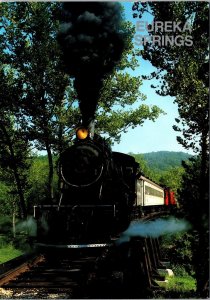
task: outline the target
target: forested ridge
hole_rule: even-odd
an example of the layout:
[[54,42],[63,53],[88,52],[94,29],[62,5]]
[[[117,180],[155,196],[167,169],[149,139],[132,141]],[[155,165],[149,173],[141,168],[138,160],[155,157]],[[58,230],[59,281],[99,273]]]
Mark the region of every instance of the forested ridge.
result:
[[185,161],[189,159],[189,158],[193,156],[189,154],[184,152],[164,151],[159,151],[155,152],[143,153],[137,154],[133,154],[133,155],[137,160],[140,156],[144,159],[147,164],[149,168],[156,170],[161,170],[163,171],[168,169],[168,168],[181,166],[182,161]]

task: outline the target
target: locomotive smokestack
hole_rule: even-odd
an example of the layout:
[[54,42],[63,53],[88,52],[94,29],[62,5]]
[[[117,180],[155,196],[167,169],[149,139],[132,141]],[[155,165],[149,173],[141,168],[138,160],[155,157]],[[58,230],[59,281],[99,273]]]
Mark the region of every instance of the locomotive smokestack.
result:
[[82,118],[83,125],[88,126],[94,118],[95,113],[102,86],[103,80],[114,68],[119,62],[126,45],[126,38],[127,32],[123,30],[121,10],[120,4],[116,2],[67,2],[62,4],[62,14],[60,28],[57,37],[62,50],[65,70],[74,80],[74,86],[77,92]]

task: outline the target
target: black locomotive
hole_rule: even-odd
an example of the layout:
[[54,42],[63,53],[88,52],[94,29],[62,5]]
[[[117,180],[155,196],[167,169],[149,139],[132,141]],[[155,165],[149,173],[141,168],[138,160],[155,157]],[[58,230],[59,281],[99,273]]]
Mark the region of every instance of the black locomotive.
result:
[[135,191],[136,177],[138,166],[134,158],[128,155],[116,152],[112,152],[110,147],[103,138],[95,134],[93,135],[85,127],[79,127],[76,133],[76,139],[73,145],[65,150],[60,157],[59,168],[63,182],[61,190],[61,196],[59,202],[55,205],[41,205],[35,206],[35,216],[38,221],[38,241],[45,244],[66,245],[70,247],[74,245],[88,244],[101,245],[116,236],[127,228],[131,220],[132,211],[136,196]]
[[84,127],[77,128],[75,143],[63,152],[60,158],[59,165],[59,170],[62,180],[61,194],[60,198],[56,204],[40,205],[34,207],[34,212],[38,227],[38,242],[45,245],[50,245],[58,247],[76,248],[79,247],[100,247],[108,245],[112,240],[117,238],[123,231],[127,229],[130,223],[134,219],[139,219],[146,213],[171,209],[171,207],[176,206],[176,200],[173,192],[168,188],[162,187],[145,177],[139,173],[139,165],[132,156],[117,152],[113,152],[110,147],[103,138],[93,133],[88,129]]

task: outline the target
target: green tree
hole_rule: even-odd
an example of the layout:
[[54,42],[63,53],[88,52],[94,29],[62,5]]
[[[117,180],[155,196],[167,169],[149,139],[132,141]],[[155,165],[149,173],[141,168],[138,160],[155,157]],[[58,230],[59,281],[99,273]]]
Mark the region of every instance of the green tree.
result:
[[172,167],[165,171],[161,172],[158,182],[163,185],[170,187],[176,194],[178,189],[179,190],[181,188],[182,184],[182,177],[184,173],[184,169],[181,165],[180,167]]
[[[21,138],[24,137],[18,131],[14,129],[12,124],[7,119],[7,124],[4,118],[4,121],[0,120],[0,142],[1,146],[0,151],[0,165],[3,171],[2,172],[1,180],[7,184],[10,188],[10,192],[14,195],[18,196],[19,201],[18,201],[20,213],[22,218],[25,218],[27,213],[26,208],[26,203],[25,194],[27,187],[27,171],[29,167],[29,163],[28,159],[29,153],[29,146],[26,140]],[[14,206],[14,202],[12,205]]]
[[[27,159],[29,154],[29,142],[25,135],[24,128],[24,121],[20,115],[20,108],[17,107],[19,87],[16,79],[11,69],[6,67],[4,63],[5,62],[5,58],[3,54],[3,46],[2,36],[0,36],[0,166],[2,169],[1,173],[2,173],[1,177],[10,187],[10,192],[17,195],[16,196],[19,206],[19,210],[22,218],[26,217],[25,192],[27,184],[26,174],[28,167],[28,163]],[[22,125],[23,129],[20,129]]]
[[[179,201],[183,214],[189,219],[195,230],[193,232],[193,239],[191,245],[193,252],[193,263],[195,270],[195,274],[197,282],[197,287],[200,297],[208,297],[209,264],[208,265],[209,257],[209,195],[208,180],[208,176],[206,176],[205,181],[201,183],[200,171],[201,165],[201,158],[200,157],[196,158],[192,158],[189,163],[184,163],[185,172],[183,176],[183,182],[182,186],[179,191]],[[204,196],[201,200],[200,195],[200,187],[201,185],[207,188],[203,192]],[[210,172],[207,170],[207,174]]]
[[53,191],[52,187],[53,175],[52,144],[55,144],[55,132],[56,128],[55,115],[55,107],[60,106],[67,83],[67,79],[64,73],[60,72],[59,50],[55,38],[55,31],[58,25],[53,17],[58,4],[36,3],[25,3],[2,3],[4,10],[2,21],[4,25],[4,29],[2,33],[4,36],[4,51],[8,68],[13,70],[14,76],[18,77],[18,82],[20,87],[18,107],[21,107],[22,113],[28,122],[27,129],[28,138],[35,142],[35,146],[40,150],[46,150],[48,155],[49,168],[48,189],[48,194],[49,198],[53,198]]
[[[178,109],[180,118],[176,119],[177,125],[173,126],[176,131],[182,132],[183,136],[177,138],[178,142],[182,144],[186,149],[192,149],[200,156],[200,164],[194,165],[194,172],[199,174],[193,185],[194,190],[191,190],[195,197],[195,201],[191,202],[188,196],[181,201],[186,201],[186,208],[192,205],[191,214],[197,216],[197,221],[193,224],[198,233],[199,239],[197,247],[193,250],[198,259],[198,252],[203,258],[204,249],[208,248],[208,239],[205,238],[207,229],[204,221],[205,215],[204,211],[208,208],[208,202],[206,198],[206,193],[208,190],[207,180],[208,176],[208,157],[209,153],[208,144],[208,58],[209,52],[208,39],[209,23],[208,19],[209,11],[209,7],[208,3],[203,2],[143,3],[138,2],[134,4],[133,9],[141,18],[144,11],[149,11],[154,16],[154,20],[165,22],[172,19],[174,23],[179,21],[179,25],[182,29],[187,21],[191,26],[190,32],[184,31],[170,33],[175,37],[180,36],[183,42],[188,34],[192,37],[192,45],[186,45],[185,43],[161,45],[157,43],[147,42],[144,47],[143,53],[143,57],[151,62],[157,68],[157,72],[152,73],[150,78],[155,78],[160,80],[160,85],[155,87],[158,94],[163,95],[170,95],[175,97],[175,101],[178,105]],[[208,276],[206,272],[202,277],[197,272],[197,286],[198,294],[201,295]],[[164,33],[159,30],[150,32],[151,37],[157,36],[164,39]],[[196,271],[201,267],[199,259],[196,263]],[[208,262],[208,256],[204,257]],[[190,170],[186,169],[188,175]],[[185,179],[183,184],[187,184]],[[203,205],[198,207],[198,203]]]
[[[29,183],[29,188],[27,192],[27,197],[29,205],[28,209],[32,214],[32,205],[42,204],[47,202],[49,200],[47,196],[47,192],[48,172],[48,160],[47,156],[43,156],[37,155],[38,156],[33,156],[31,160],[32,160],[31,165],[29,171],[28,181]],[[55,173],[53,184],[55,195],[58,191],[58,175],[57,177]],[[53,156],[53,163],[55,166],[57,160],[55,156]]]
[[[12,213],[11,210],[12,206],[11,205],[11,201],[8,201],[9,189],[7,185],[1,180],[0,183],[0,209],[2,213],[2,215],[8,215]],[[2,169],[0,174],[0,178],[2,178]]]

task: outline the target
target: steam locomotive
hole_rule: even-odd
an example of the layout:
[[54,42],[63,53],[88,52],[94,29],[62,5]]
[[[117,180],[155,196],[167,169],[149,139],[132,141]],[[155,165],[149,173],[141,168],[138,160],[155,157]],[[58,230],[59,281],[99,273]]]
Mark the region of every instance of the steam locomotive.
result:
[[76,132],[76,138],[73,145],[66,149],[61,155],[59,163],[59,168],[62,181],[61,196],[57,204],[49,205],[38,205],[34,207],[34,215],[37,220],[38,230],[37,238],[40,245],[48,245],[60,247],[74,248],[79,247],[102,247],[114,239],[127,228],[132,220],[141,218],[145,213],[171,206],[176,205],[176,201],[173,193],[168,189],[161,187],[142,175],[139,171],[139,165],[132,156],[117,152],[113,152],[110,147],[102,137],[92,133],[88,128],[83,127],[79,127]]

